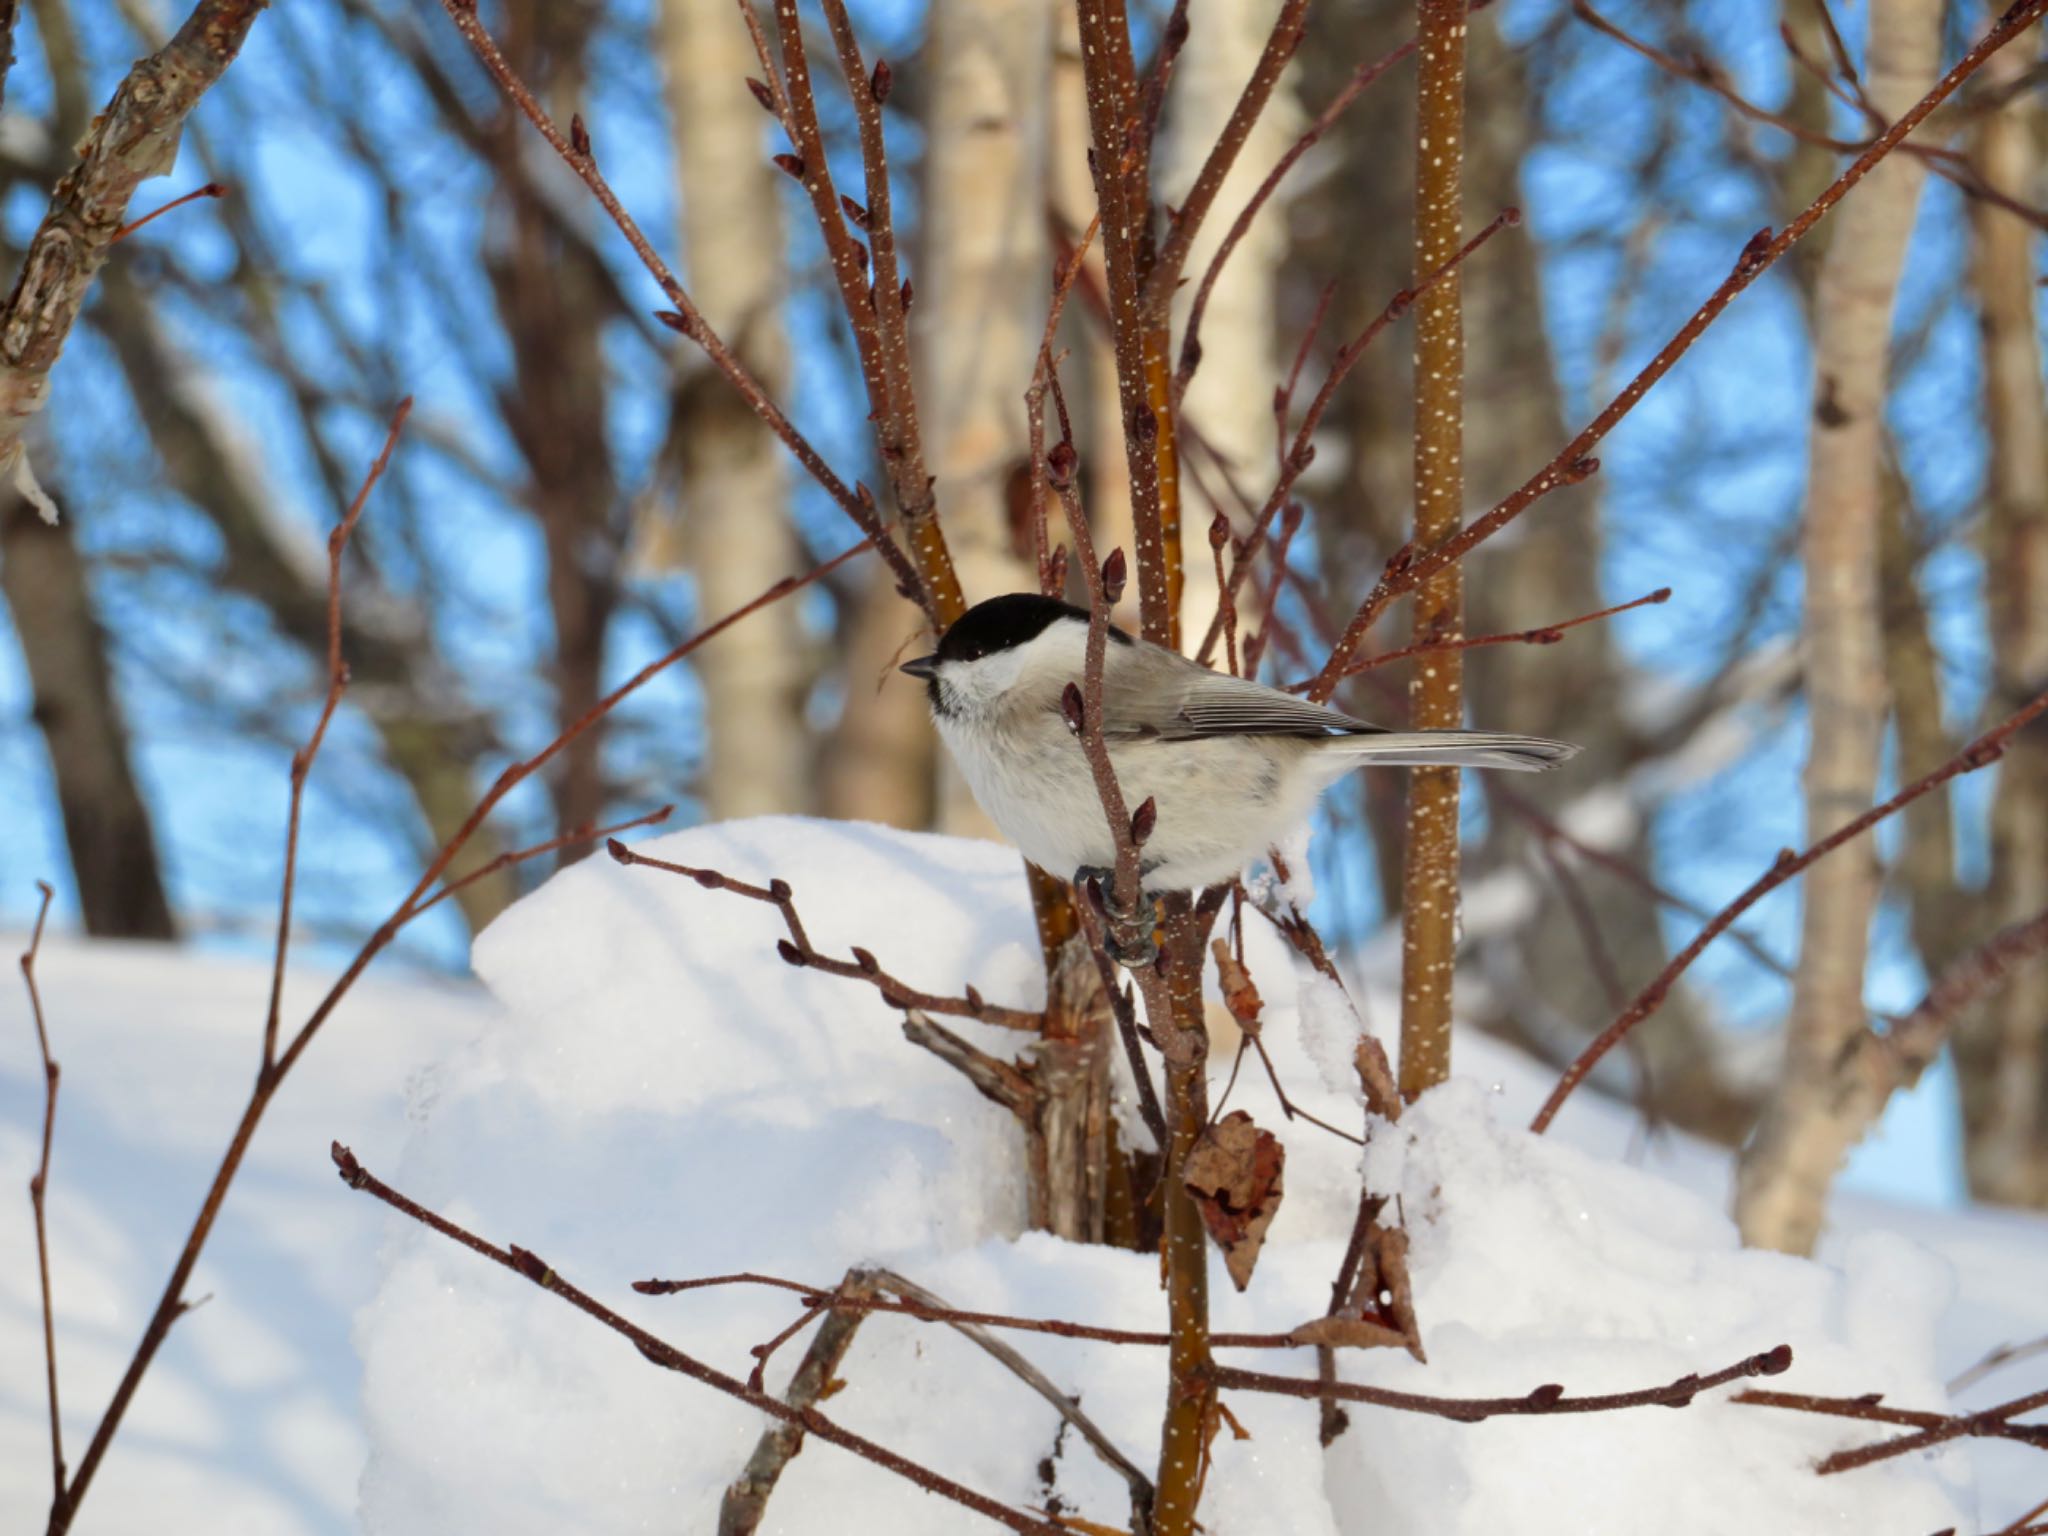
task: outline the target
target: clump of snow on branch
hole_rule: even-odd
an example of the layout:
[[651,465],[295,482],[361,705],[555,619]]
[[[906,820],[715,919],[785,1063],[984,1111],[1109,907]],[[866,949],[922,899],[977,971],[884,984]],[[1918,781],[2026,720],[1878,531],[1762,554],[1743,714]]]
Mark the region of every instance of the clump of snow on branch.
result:
[[[441,1072],[393,1182],[494,1240],[515,1242],[644,1326],[737,1375],[798,1310],[790,1295],[738,1287],[655,1299],[630,1292],[631,1280],[756,1270],[829,1286],[852,1264],[881,1261],[963,1307],[1148,1329],[1161,1327],[1157,1258],[1022,1236],[1021,1135],[1009,1116],[900,1034],[900,1017],[869,986],[782,964],[776,911],[674,876],[594,858],[571,868],[504,916],[479,941],[476,964],[513,1019]],[[1555,1381],[1574,1394],[1648,1387],[1789,1342],[1798,1363],[1772,1386],[1822,1392],[1885,1391],[1901,1404],[1941,1406],[1929,1339],[1948,1284],[1942,1266],[1899,1238],[1852,1244],[1842,1269],[1742,1250],[1714,1208],[1664,1181],[1522,1131],[1497,1098],[1456,1082],[1373,1136],[1366,1167],[1406,1217],[1428,1367],[1386,1350],[1342,1354],[1346,1378],[1434,1393],[1518,1393]],[[373,1455],[362,1486],[364,1529],[380,1534],[704,1528],[763,1424],[752,1410],[664,1371],[534,1286],[415,1226],[393,1221],[381,1294],[358,1321]],[[1961,1452],[1817,1479],[1812,1459],[1871,1429],[1733,1405],[1724,1390],[1690,1407],[1466,1424],[1351,1407],[1354,1428],[1324,1457],[1314,1402],[1229,1393],[1250,1440],[1220,1434],[1203,1517],[1210,1531],[1340,1536],[1371,1530],[1716,1533],[1746,1530],[1929,1530],[1968,1523]],[[645,852],[754,882],[784,878],[820,952],[862,944],[907,985],[1036,1007],[1038,954],[1016,856],[1000,847],[854,825],[776,819],[714,826],[650,841]],[[864,1323],[824,1410],[843,1424],[1000,1499],[1122,1526],[1124,1486],[1020,1384],[950,1330],[897,1316]],[[1217,1329],[1283,1329],[1322,1313],[1356,1205],[1357,1147],[1282,1117],[1261,1074],[1246,1072],[1232,1098],[1289,1143],[1288,1192],[1248,1295],[1217,1285]],[[814,1440],[790,1467],[769,1508],[784,1536],[846,1532],[959,1533],[968,1517],[868,1464]],[[1019,1334],[1012,1340],[1142,1465],[1157,1449],[1162,1352]],[[1305,1047],[1287,953],[1262,923],[1247,928],[1248,960],[1269,1002],[1265,1042],[1292,1094],[1335,1124],[1362,1123],[1349,1082],[1326,1086]],[[1233,1364],[1312,1376],[1308,1351],[1230,1352]],[[946,1021],[984,1050],[1014,1054],[1024,1037],[981,1024]],[[802,1354],[801,1337],[775,1356],[766,1385],[780,1392]]]

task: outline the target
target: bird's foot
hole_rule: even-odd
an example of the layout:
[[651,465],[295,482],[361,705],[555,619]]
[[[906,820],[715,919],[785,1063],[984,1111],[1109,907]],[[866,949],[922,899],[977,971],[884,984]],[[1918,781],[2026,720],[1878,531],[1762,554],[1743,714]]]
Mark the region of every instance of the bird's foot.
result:
[[1074,872],[1073,885],[1102,916],[1104,929],[1104,951],[1117,964],[1130,968],[1153,963],[1157,952],[1151,933],[1150,904],[1141,890],[1136,910],[1126,910],[1116,901],[1114,870],[1098,866],[1081,866]]

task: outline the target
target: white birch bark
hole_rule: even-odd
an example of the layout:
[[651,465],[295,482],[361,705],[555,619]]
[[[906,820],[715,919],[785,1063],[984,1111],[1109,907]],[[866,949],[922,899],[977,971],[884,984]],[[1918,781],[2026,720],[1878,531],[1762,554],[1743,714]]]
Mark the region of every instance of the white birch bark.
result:
[[[1229,487],[1233,481],[1254,509],[1263,501],[1277,471],[1271,401],[1278,378],[1277,273],[1288,252],[1289,183],[1283,182],[1236,248],[1208,302],[1200,337],[1202,360],[1182,402],[1183,430],[1197,440],[1182,448],[1184,586],[1180,627],[1187,650],[1198,648],[1216,611],[1219,594],[1208,530],[1220,510],[1242,534],[1250,514]],[[1191,10],[1189,37],[1176,65],[1165,115],[1158,171],[1163,198],[1176,207],[1190,187],[1266,44],[1279,8],[1276,0],[1211,0]],[[1290,68],[1276,87],[1230,171],[1192,249],[1176,311],[1176,335],[1203,274],[1230,225],[1303,126]]]
[[[784,230],[764,138],[769,121],[744,82],[758,68],[743,22],[730,0],[662,0],[660,37],[675,140],[685,262],[693,296],[710,324],[732,344],[772,397],[784,395],[790,371],[780,307],[785,290]],[[735,609],[799,566],[800,554],[787,509],[787,472],[779,446],[741,402],[719,388],[696,391],[683,422],[680,503],[676,524],[652,529],[642,548],[648,564],[685,564],[694,576],[698,614],[708,620]],[[700,785],[707,812],[716,819],[805,809],[810,799],[803,713],[807,654],[794,604],[776,604],[718,638],[693,659],[703,696],[707,744]]]
[[[1894,298],[1926,173],[1913,157],[1892,155],[1844,203],[1818,279],[1815,306],[1814,410],[1803,543],[1805,594],[1803,636],[1810,743],[1804,781],[1808,841],[1822,837],[1870,807],[1887,708],[1878,585],[1882,431]],[[1868,930],[1880,889],[1875,849],[1864,839],[1823,860],[1805,877],[1801,950],[1787,1030],[1785,1067],[1777,1090],[1739,1164],[1736,1214],[1746,1242],[1793,1252],[1810,1252],[1821,1226],[1828,1190],[1848,1149],[1864,1129],[1863,1116],[1846,1112],[1837,1075],[1843,1047],[1863,1029]],[[1938,65],[1939,0],[1871,0],[1867,78],[1872,100],[1890,120],[1924,94]]]
[[[1046,216],[1047,121],[1054,25],[1053,11],[1040,0],[933,0],[927,49],[931,93],[926,119],[924,247],[914,310],[918,395],[931,473],[935,475],[953,562],[969,603],[1037,586],[1029,526],[1015,515],[1026,503],[1029,450],[1023,395],[1030,381],[1049,303],[1051,255]],[[939,820],[948,832],[996,835],[949,763],[941,770]]]

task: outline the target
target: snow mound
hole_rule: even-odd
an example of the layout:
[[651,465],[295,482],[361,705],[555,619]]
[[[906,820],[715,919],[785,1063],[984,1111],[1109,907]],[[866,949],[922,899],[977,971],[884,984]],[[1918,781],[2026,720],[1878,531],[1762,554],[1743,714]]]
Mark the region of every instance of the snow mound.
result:
[[[797,1314],[791,1296],[739,1286],[653,1300],[628,1291],[631,1279],[755,1270],[829,1285],[854,1263],[883,1262],[964,1307],[1156,1329],[1163,1315],[1155,1258],[1022,1236],[1021,1138],[1009,1116],[900,1034],[900,1015],[867,986],[780,963],[776,910],[669,874],[592,859],[565,871],[481,938],[475,964],[512,1019],[437,1074],[402,1159],[357,1146],[369,1167],[497,1242],[516,1242],[646,1327],[732,1373]],[[1498,1097],[1454,1083],[1375,1136],[1367,1166],[1407,1214],[1429,1366],[1384,1351],[1344,1357],[1346,1376],[1435,1394],[1520,1393],[1554,1380],[1574,1394],[1645,1387],[1790,1342],[1798,1363],[1774,1385],[1939,1405],[1930,1338],[1951,1281],[1941,1263],[1900,1238],[1861,1238],[1836,1268],[1742,1250],[1717,1210],[1672,1184],[1504,1124]],[[763,1423],[752,1410],[667,1373],[536,1287],[394,1217],[380,1295],[357,1319],[372,1456],[362,1484],[360,1518],[369,1533],[705,1530]],[[1726,1403],[1725,1390],[1688,1408],[1467,1424],[1353,1408],[1353,1430],[1325,1457],[1312,1402],[1234,1394],[1229,1405],[1252,1438],[1219,1437],[1203,1518],[1208,1532],[1338,1536],[1386,1531],[1555,1533],[1970,1530],[1966,1460],[1950,1454],[1820,1480],[1811,1461],[1866,1430]],[[641,851],[757,883],[786,879],[815,945],[828,954],[862,943],[909,985],[1035,1007],[1037,948],[1016,856],[1000,847],[853,825],[773,818],[704,828],[650,841]],[[1122,1526],[1123,1486],[1020,1384],[951,1331],[894,1316],[865,1322],[826,1410],[843,1424],[1000,1499]],[[1253,1065],[1232,1096],[1289,1143],[1288,1194],[1248,1296],[1214,1284],[1219,1329],[1281,1329],[1322,1312],[1356,1201],[1357,1149],[1281,1116]],[[883,1530],[915,1536],[977,1528],[962,1511],[830,1446],[809,1445],[770,1502],[769,1527],[785,1536]],[[1162,1354],[1020,1334],[1013,1340],[1141,1466],[1155,1459],[1165,1377]],[[1292,1094],[1336,1124],[1357,1124],[1357,1103],[1319,1082],[1277,940],[1251,924],[1249,960],[1270,1005],[1264,1038]],[[1302,1352],[1238,1355],[1253,1368],[1312,1375]],[[1317,1056],[1333,1055],[1332,998],[1308,1030]],[[1012,1055],[1017,1035],[962,1023],[976,1045]],[[803,1351],[801,1338],[780,1351],[766,1381],[779,1392]]]

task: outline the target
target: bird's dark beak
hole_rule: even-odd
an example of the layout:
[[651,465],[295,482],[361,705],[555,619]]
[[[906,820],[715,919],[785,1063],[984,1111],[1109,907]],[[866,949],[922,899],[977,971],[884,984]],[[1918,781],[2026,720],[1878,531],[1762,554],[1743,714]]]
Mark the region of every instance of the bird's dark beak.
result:
[[901,665],[899,671],[919,679],[929,681],[935,676],[938,663],[935,655],[928,655],[911,660]]

